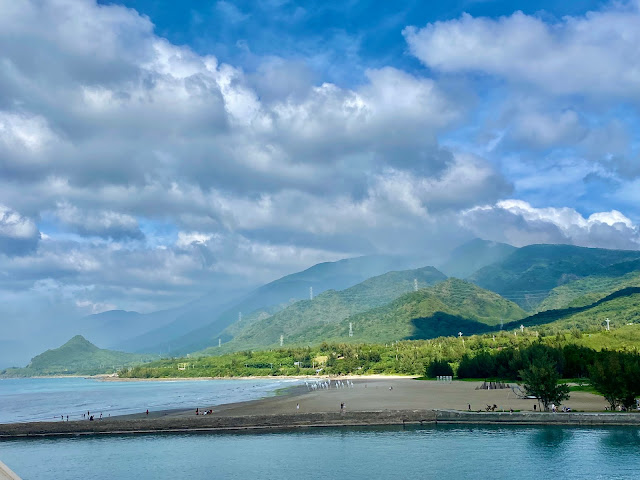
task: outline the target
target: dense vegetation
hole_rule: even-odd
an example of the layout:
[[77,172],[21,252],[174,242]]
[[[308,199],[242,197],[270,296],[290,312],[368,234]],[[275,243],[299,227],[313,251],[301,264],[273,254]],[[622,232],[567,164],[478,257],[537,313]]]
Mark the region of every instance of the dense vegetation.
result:
[[[544,354],[558,359],[559,371],[564,378],[586,377],[595,355],[602,350],[620,350],[634,355],[638,353],[640,326],[634,325],[608,332],[604,331],[584,333],[578,331],[564,332],[546,336],[527,330],[523,333],[516,335],[504,331],[494,335],[488,334],[460,338],[444,337],[431,340],[394,342],[385,344],[365,344],[325,343],[312,347],[285,348],[261,351],[247,351],[217,356],[164,359],[119,373],[126,377],[200,377],[316,374],[318,369],[324,374],[393,374],[424,375],[425,366],[437,360],[445,360],[450,364],[458,376],[481,378],[489,377],[515,379],[519,378],[519,373],[534,357]],[[479,369],[478,362],[482,365],[487,362],[488,366]],[[475,370],[469,370],[473,363]]]
[[88,341],[80,335],[74,337],[62,346],[56,349],[49,350],[33,358],[26,368],[12,368],[0,371],[0,375],[9,376],[35,376],[58,375],[90,375],[115,372],[123,368],[130,367],[158,359],[158,355],[148,355],[133,354],[100,349]]

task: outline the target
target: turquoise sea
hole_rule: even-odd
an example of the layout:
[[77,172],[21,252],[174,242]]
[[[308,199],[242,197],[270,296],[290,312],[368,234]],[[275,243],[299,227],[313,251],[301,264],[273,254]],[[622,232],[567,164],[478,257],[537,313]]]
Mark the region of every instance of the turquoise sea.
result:
[[300,382],[293,379],[209,380],[163,381],[106,381],[90,378],[19,378],[17,379],[0,379],[0,423],[59,420],[61,415],[76,420],[82,418],[82,414],[90,411],[98,417],[101,412],[105,418],[109,416],[143,412],[147,409],[154,411],[170,409],[191,408],[250,400],[272,395],[279,389]]
[[531,427],[507,426],[495,427],[439,426],[427,427],[312,429],[287,432],[108,436],[0,441],[0,458],[25,480],[48,479],[88,480],[93,479],[296,479],[493,479],[497,480],[596,479],[636,479],[640,477],[640,433],[638,428],[618,427],[603,428]]

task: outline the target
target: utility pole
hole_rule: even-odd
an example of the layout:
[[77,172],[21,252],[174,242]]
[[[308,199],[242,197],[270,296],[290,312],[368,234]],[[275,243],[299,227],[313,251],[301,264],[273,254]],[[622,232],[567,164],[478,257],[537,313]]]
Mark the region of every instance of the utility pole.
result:
[[610,322],[609,318],[605,318],[607,319],[605,320],[607,324],[606,329],[608,331],[610,331]]

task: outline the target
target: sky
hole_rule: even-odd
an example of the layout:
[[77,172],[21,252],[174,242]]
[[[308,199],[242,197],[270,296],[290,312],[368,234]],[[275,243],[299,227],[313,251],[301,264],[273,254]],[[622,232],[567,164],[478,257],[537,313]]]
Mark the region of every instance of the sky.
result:
[[68,318],[115,309],[147,312],[179,305],[212,291],[229,295],[324,261],[369,254],[441,256],[454,246],[476,237],[513,244],[562,243],[594,247],[640,249],[640,1],[491,1],[409,2],[259,0],[255,1],[185,0],[180,2],[68,0],[0,0],[0,317],[5,326],[4,342],[56,329]]

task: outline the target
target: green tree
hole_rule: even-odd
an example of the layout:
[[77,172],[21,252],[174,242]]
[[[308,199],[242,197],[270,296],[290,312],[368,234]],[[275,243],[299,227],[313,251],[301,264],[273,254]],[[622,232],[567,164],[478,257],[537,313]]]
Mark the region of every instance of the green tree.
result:
[[596,359],[593,366],[589,370],[589,374],[590,380],[595,389],[602,394],[609,403],[612,410],[621,405],[627,409],[632,409],[636,404],[636,397],[640,396],[640,362],[637,356],[632,356],[617,352],[602,351]]
[[520,376],[522,379],[523,385],[528,394],[535,396],[544,407],[545,411],[549,411],[549,407],[552,403],[559,404],[569,398],[569,386],[566,384],[557,384],[560,377],[558,370],[557,362],[552,359],[549,356],[545,355],[534,359],[526,369],[520,371]]
[[453,376],[453,369],[447,361],[443,360],[435,360],[427,365],[425,371],[427,378],[434,378],[438,376]]

